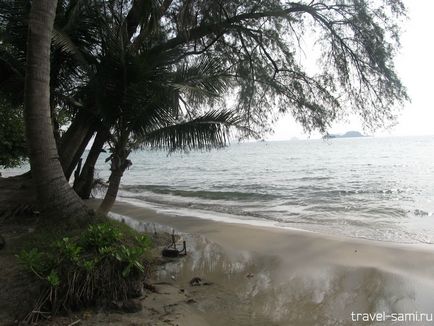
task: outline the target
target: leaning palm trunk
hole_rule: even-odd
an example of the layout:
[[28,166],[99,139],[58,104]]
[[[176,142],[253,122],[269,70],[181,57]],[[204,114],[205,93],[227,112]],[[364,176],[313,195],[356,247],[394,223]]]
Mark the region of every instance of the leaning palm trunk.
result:
[[[167,149],[171,152],[178,150],[183,150],[220,148],[229,143],[229,127],[243,129],[239,124],[240,120],[235,112],[223,111],[211,111],[190,121],[174,124],[159,128],[142,136],[141,143],[152,148]],[[110,157],[111,163],[111,175],[109,179],[109,186],[103,201],[98,209],[98,213],[107,214],[110,210],[115,202],[122,177],[125,170],[130,167],[132,163],[127,159],[132,149],[128,149],[128,135],[122,127],[123,132],[120,137],[120,141]]]
[[86,110],[82,110],[77,115],[70,126],[61,139],[59,149],[59,153],[61,162],[66,178],[69,179],[73,172],[78,162],[91,138],[95,131],[96,119]]
[[110,211],[114,204],[116,199],[121,180],[123,175],[123,171],[119,170],[115,170],[117,171],[112,171],[109,180],[109,185],[105,196],[102,202],[97,211],[98,214],[102,214],[105,215]]
[[109,135],[108,131],[100,129],[97,134],[87,157],[84,165],[78,178],[74,182],[74,189],[77,194],[83,199],[89,199],[93,185],[95,165],[101,152],[103,151],[103,147]]
[[29,19],[29,23],[24,101],[25,107],[25,121],[27,142],[29,149],[31,169],[39,207],[48,217],[67,219],[75,217],[80,220],[87,219],[88,212],[84,204],[72,189],[66,180],[60,163],[53,132],[50,110],[50,92],[49,88],[50,80],[50,57],[51,37],[57,4],[57,0],[33,0]]
[[116,199],[122,177],[125,170],[131,166],[131,161],[127,159],[129,152],[124,151],[125,155],[112,155],[111,160],[111,174],[109,180],[109,185],[105,196],[100,206],[97,211],[97,213],[106,215],[110,211],[114,204]]

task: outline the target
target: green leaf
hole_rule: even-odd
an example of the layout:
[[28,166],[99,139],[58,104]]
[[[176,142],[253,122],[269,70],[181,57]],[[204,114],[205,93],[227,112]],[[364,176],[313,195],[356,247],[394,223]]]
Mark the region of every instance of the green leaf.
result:
[[214,110],[192,120],[175,124],[161,128],[144,135],[141,141],[152,148],[167,149],[171,152],[181,150],[186,151],[194,149],[202,149],[221,148],[229,143],[230,127],[237,128],[245,128],[241,125],[241,121],[236,113],[228,111],[220,111]]
[[60,284],[60,278],[58,274],[55,270],[51,270],[50,274],[46,278],[49,283],[52,287],[58,287]]

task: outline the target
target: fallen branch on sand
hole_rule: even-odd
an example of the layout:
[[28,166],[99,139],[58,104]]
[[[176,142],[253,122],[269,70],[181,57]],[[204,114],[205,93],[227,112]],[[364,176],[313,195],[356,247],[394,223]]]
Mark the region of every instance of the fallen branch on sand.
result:
[[184,249],[178,250],[177,247],[176,239],[175,234],[173,229],[171,237],[171,243],[162,250],[162,256],[165,257],[174,258],[187,255],[186,242],[187,241],[182,241],[182,248]]

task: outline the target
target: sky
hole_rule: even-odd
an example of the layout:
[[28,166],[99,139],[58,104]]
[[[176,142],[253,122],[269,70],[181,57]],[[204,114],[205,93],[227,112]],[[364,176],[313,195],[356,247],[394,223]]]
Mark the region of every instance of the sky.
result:
[[[434,75],[434,39],[432,35],[434,31],[434,21],[431,16],[434,11],[434,0],[403,0],[408,10],[408,19],[402,24],[401,48],[395,62],[397,72],[406,87],[411,98],[411,103],[406,104],[398,117],[397,124],[392,128],[385,130],[378,130],[374,136],[403,136],[434,135],[434,85],[433,81]],[[287,140],[294,137],[301,138],[320,138],[317,132],[309,136],[303,133],[302,128],[289,116],[284,116],[274,126],[275,133],[265,138],[272,140]],[[349,117],[347,121],[335,123],[329,133],[343,133],[350,130],[363,130],[360,121],[355,117]]]

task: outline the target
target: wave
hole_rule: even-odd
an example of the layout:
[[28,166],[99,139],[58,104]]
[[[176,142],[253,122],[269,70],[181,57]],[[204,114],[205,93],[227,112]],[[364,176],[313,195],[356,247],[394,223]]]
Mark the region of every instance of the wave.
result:
[[[229,207],[221,205],[212,205],[192,204],[192,205],[154,200],[150,201],[147,197],[137,196],[135,197],[122,197],[128,202],[135,204],[138,202],[145,204],[151,204],[151,208],[163,213],[179,215],[191,216],[208,219],[214,219],[218,221],[226,221],[256,225],[266,225],[281,228],[290,228],[300,230],[358,238],[387,242],[432,244],[434,240],[432,237],[418,233],[409,232],[396,225],[391,224],[383,220],[366,220],[364,221],[348,217],[335,217],[327,215],[308,216],[303,214],[286,214],[280,217],[270,212],[248,212],[236,209],[238,207]],[[152,203],[163,205],[153,206]]]
[[155,194],[166,195],[171,195],[175,196],[196,198],[212,200],[232,200],[240,201],[253,200],[260,200],[264,201],[276,198],[278,196],[270,194],[255,192],[227,191],[196,190],[188,190],[175,188],[170,186],[158,185],[123,185],[120,189],[129,192],[139,194],[147,191]]
[[[188,187],[183,188],[165,185],[148,184],[142,185],[122,185],[120,190],[127,196],[139,195],[151,200],[188,201],[195,204],[200,202],[204,204],[211,205],[210,201],[219,201],[219,204],[227,205],[244,206],[248,205],[273,207],[290,206],[308,207],[308,210],[321,212],[328,211],[340,212],[357,209],[363,210],[362,206],[367,208],[372,204],[374,209],[384,200],[396,199],[405,200],[411,199],[411,193],[414,189],[384,188],[357,188],[338,188],[330,189],[325,186],[317,185],[303,186],[263,185],[256,183],[241,185],[213,185],[211,189],[200,189]],[[417,211],[414,215],[428,215],[424,212]],[[387,205],[386,210],[393,210],[394,206]]]

